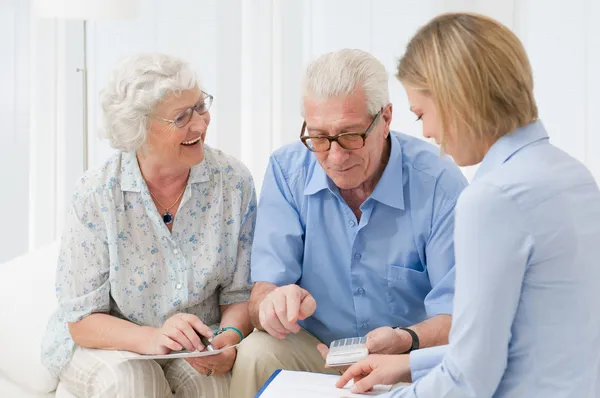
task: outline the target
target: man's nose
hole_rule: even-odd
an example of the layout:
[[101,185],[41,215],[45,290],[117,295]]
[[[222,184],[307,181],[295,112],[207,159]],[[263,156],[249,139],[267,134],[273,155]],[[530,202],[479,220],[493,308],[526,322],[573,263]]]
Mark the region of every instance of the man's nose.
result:
[[332,142],[331,145],[328,156],[329,160],[336,164],[340,164],[344,163],[347,158],[349,154],[347,150],[341,147],[338,142]]

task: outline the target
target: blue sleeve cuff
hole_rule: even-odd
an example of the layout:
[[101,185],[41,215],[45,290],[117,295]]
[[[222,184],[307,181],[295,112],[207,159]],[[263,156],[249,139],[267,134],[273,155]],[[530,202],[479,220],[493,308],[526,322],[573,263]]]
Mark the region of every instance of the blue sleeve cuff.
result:
[[410,354],[410,363],[412,382],[414,383],[428,373],[439,364],[441,363],[448,346],[444,344],[444,346],[429,347],[413,351]]
[[295,273],[285,269],[277,269],[282,267],[282,264],[269,263],[266,258],[265,258],[260,267],[253,264],[251,271],[251,283],[262,282],[272,283],[277,286],[283,286],[297,283],[299,278],[296,278]]
[[448,300],[433,302],[435,303],[427,302],[425,303],[426,311],[428,318],[430,318],[439,315],[453,315],[453,305],[452,296]]
[[452,269],[447,272],[442,279],[437,281],[435,285],[432,284],[432,290],[427,295],[424,301],[426,311],[429,318],[438,315],[453,315],[455,270],[453,267]]

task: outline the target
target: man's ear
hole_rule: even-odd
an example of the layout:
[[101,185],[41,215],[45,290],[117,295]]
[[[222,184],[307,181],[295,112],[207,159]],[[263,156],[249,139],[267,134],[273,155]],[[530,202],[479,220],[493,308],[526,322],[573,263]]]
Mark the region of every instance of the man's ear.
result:
[[393,105],[390,103],[383,108],[382,113],[382,120],[385,124],[386,128],[385,128],[387,133],[385,137],[386,139],[389,134],[391,125],[393,109]]

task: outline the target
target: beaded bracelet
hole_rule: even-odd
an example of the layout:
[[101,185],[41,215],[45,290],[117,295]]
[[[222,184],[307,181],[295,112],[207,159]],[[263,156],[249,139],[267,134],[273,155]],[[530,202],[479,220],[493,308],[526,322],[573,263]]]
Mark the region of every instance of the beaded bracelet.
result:
[[235,331],[240,337],[242,341],[244,339],[244,337],[240,330],[234,327],[222,327],[224,328],[220,328],[216,331],[214,335],[217,336],[228,330],[230,330]]

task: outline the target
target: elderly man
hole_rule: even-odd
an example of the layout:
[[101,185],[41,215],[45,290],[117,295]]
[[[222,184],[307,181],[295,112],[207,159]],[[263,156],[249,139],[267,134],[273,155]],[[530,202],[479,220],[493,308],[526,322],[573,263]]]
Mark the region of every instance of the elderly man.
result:
[[[446,344],[450,327],[454,286],[453,213],[456,201],[466,182],[459,169],[433,146],[416,138],[390,131],[392,112],[388,91],[388,76],[383,65],[370,54],[357,50],[342,50],[321,56],[308,66],[303,81],[303,113],[305,120],[300,133],[300,142],[281,148],[271,156],[263,185],[257,216],[251,271],[254,284],[249,305],[250,316],[256,329],[240,347],[234,367],[230,392],[234,398],[253,397],[275,369],[338,373],[333,369],[326,369],[323,357],[328,349],[320,342],[329,345],[334,339],[366,335],[370,353],[403,353],[424,347]],[[411,371],[407,366],[405,379],[409,380]]]

